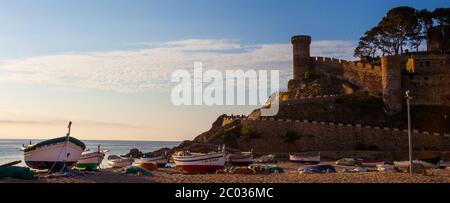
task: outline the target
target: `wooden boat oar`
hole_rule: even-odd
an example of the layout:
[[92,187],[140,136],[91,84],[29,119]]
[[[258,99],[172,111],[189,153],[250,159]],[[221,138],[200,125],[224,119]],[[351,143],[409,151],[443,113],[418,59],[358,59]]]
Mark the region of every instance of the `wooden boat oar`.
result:
[[21,163],[23,161],[19,160],[17,161],[15,161],[1,165],[0,166],[1,167],[13,166]]

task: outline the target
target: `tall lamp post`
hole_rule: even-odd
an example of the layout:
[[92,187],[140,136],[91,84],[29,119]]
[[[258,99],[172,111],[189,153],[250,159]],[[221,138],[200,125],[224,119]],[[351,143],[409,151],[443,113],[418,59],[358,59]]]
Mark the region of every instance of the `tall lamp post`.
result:
[[407,90],[406,93],[407,106],[408,122],[408,131],[409,149],[409,157],[410,173],[412,176],[413,172],[413,154],[412,139],[411,124],[410,107],[410,100],[414,98],[411,95],[411,94],[410,90]]

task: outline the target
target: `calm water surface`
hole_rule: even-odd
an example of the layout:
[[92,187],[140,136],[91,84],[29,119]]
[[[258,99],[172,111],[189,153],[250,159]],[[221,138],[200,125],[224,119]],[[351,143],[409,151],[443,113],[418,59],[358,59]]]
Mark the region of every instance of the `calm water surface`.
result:
[[[104,168],[108,167],[106,160],[107,156],[112,154],[119,155],[123,155],[128,153],[131,148],[136,148],[143,152],[149,152],[157,150],[161,148],[166,147],[171,148],[179,145],[181,142],[152,141],[83,141],[86,145],[88,149],[92,151],[96,151],[99,144],[102,149],[110,150],[108,151],[102,164]],[[23,154],[20,150],[23,144],[29,144],[30,140],[1,139],[0,140],[0,164],[18,160],[23,160]],[[33,144],[43,140],[31,140]],[[20,165],[24,166],[25,164],[23,163]]]

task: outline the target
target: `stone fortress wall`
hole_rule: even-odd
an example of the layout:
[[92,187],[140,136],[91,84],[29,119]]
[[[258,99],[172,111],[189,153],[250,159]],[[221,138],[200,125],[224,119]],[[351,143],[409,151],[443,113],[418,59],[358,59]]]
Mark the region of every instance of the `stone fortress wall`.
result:
[[333,77],[347,81],[361,88],[362,90],[370,92],[374,94],[382,94],[381,77],[381,67],[372,65],[367,63],[358,62],[354,62],[332,58],[324,57],[310,57],[310,63],[314,74],[323,75]]
[[[394,114],[401,111],[405,102],[404,93],[407,90],[411,90],[414,97],[412,101],[412,105],[441,105],[450,106],[450,55],[394,56],[382,57],[381,62],[381,66],[375,66],[368,63],[356,62],[324,57],[311,57],[309,49],[312,37],[304,36],[295,36],[292,38],[294,58],[294,74],[293,81],[301,81],[305,76],[305,72],[332,77],[344,80],[373,95],[382,97],[386,107],[387,112]],[[402,68],[412,72],[406,76],[402,72]]]
[[416,105],[443,105],[450,106],[450,56],[434,55],[428,55],[426,56],[420,56],[410,57],[406,59],[406,68],[408,72],[413,72],[414,74],[402,76],[402,88],[411,90],[414,93],[415,97],[411,102]]
[[[294,120],[267,118],[251,119],[239,116],[237,117],[229,116],[223,119],[223,126],[227,125],[234,122],[240,122],[242,126],[245,126],[261,134],[260,138],[251,141],[251,145],[258,151],[258,146],[265,150],[264,146],[270,145],[273,153],[284,152],[288,147],[290,152],[317,151],[350,151],[357,150],[357,146],[363,146],[370,147],[377,151],[408,151],[408,134],[406,129],[389,128],[377,126],[364,126],[360,124],[350,124],[326,122],[303,120]],[[413,141],[415,149],[421,151],[450,151],[450,134],[443,134],[425,131],[413,130]],[[287,144],[280,141],[279,135],[287,130],[295,132],[301,137],[295,143]]]
[[[450,55],[435,56],[428,54],[421,56],[396,56],[382,57],[380,66],[376,66],[366,63],[349,61],[324,57],[311,57],[309,49],[312,37],[306,36],[295,36],[292,38],[294,63],[293,79],[289,83],[289,88],[288,92],[280,93],[279,98],[285,104],[297,104],[332,100],[345,95],[326,95],[305,97],[289,96],[289,92],[298,92],[297,85],[301,84],[308,72],[314,74],[341,79],[352,84],[361,90],[366,91],[375,96],[382,98],[387,112],[393,114],[401,111],[405,102],[404,92],[408,89],[412,91],[414,98],[411,102],[415,105],[443,105],[450,106]],[[327,153],[328,157],[345,156],[341,153],[347,153],[355,155],[356,151],[361,152],[374,152],[386,155],[386,157],[403,159],[408,149],[408,131],[404,129],[390,128],[382,126],[368,126],[355,123],[339,123],[303,120],[276,119],[272,117],[248,116],[228,116],[223,119],[222,125],[224,126],[239,122],[242,127],[247,127],[259,133],[260,137],[252,139],[247,143],[240,143],[240,149],[252,148],[256,151],[263,151],[267,153],[302,152],[318,151]],[[422,154],[426,157],[430,157],[430,152],[441,156],[444,151],[450,155],[450,132],[441,133],[422,131],[414,129],[412,133],[415,156]],[[301,137],[293,143],[285,143],[279,137],[285,131],[292,131]]]

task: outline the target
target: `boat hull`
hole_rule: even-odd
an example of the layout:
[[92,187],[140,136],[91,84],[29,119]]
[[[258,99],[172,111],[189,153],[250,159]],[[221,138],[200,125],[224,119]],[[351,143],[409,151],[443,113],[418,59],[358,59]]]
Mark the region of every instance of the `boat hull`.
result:
[[136,162],[138,163],[133,163],[133,166],[144,168],[151,171],[156,170],[157,170],[158,167],[156,163],[152,162]]
[[44,170],[46,169],[57,170],[61,170],[65,168],[72,168],[78,160],[79,160],[84,149],[80,146],[71,142],[60,142],[53,144],[42,146],[37,147],[31,150],[24,151],[24,160],[27,166],[34,169]]
[[165,167],[167,164],[167,158],[163,156],[159,156],[161,157],[157,157],[141,158],[147,162],[152,162],[156,163],[158,167]]
[[215,172],[224,168],[225,164],[225,157],[224,153],[216,153],[212,154],[201,155],[189,156],[174,156],[173,158],[177,168],[181,170],[185,173],[202,173]]
[[84,154],[81,156],[78,162],[79,163],[95,163],[100,164],[103,160],[105,155],[104,153],[94,152],[95,153]]
[[113,160],[115,161],[108,160],[108,164],[113,168],[121,168],[125,167],[130,166],[132,165],[132,161],[130,160],[123,160],[119,161]]
[[377,167],[379,165],[384,165],[387,163],[384,161],[361,161],[361,165],[367,167]]
[[89,170],[96,170],[103,160],[105,155],[104,153],[98,152],[92,152],[94,153],[83,154],[78,161],[75,166],[77,168]]
[[250,153],[245,153],[243,154],[231,154],[227,156],[227,162],[232,165],[235,166],[247,166],[253,164],[254,160],[253,155]]
[[307,156],[290,155],[289,160],[290,158],[290,161],[295,163],[310,164],[319,164],[320,162],[321,157],[319,156]]
[[[414,160],[413,162],[413,166],[414,164],[418,164],[422,165],[426,168],[436,168],[437,166],[437,165],[427,162],[419,160]],[[397,162],[398,161],[394,162],[394,166],[398,168],[403,168],[408,167],[410,166],[410,162],[408,161],[399,161]]]
[[258,158],[259,159],[254,159],[254,161],[252,162],[257,163],[261,163],[259,164],[268,163],[276,163],[275,157],[277,156],[274,155],[267,155],[263,156]]
[[331,172],[335,173],[336,171],[335,167],[331,165],[320,165],[316,166],[308,166],[299,168],[298,171],[305,172],[309,172],[322,173]]
[[51,169],[53,171],[57,171],[69,168],[69,169],[73,167],[76,163],[77,162],[69,162],[65,161],[61,162],[56,162],[38,161],[25,161],[25,164],[29,167],[33,169],[42,170],[47,170]]
[[76,163],[75,166],[76,168],[81,169],[87,170],[90,171],[98,169],[99,165],[100,164],[94,163]]
[[439,163],[439,167],[442,168],[446,168],[450,167],[450,162],[446,162],[442,161]]
[[355,158],[344,158],[342,159],[341,159],[337,161],[336,160],[336,165],[343,166],[361,166],[362,164],[361,162],[362,160]]
[[224,166],[218,165],[180,165],[182,166],[177,165],[176,167],[181,170],[185,173],[189,174],[202,173],[211,173],[224,169]]

